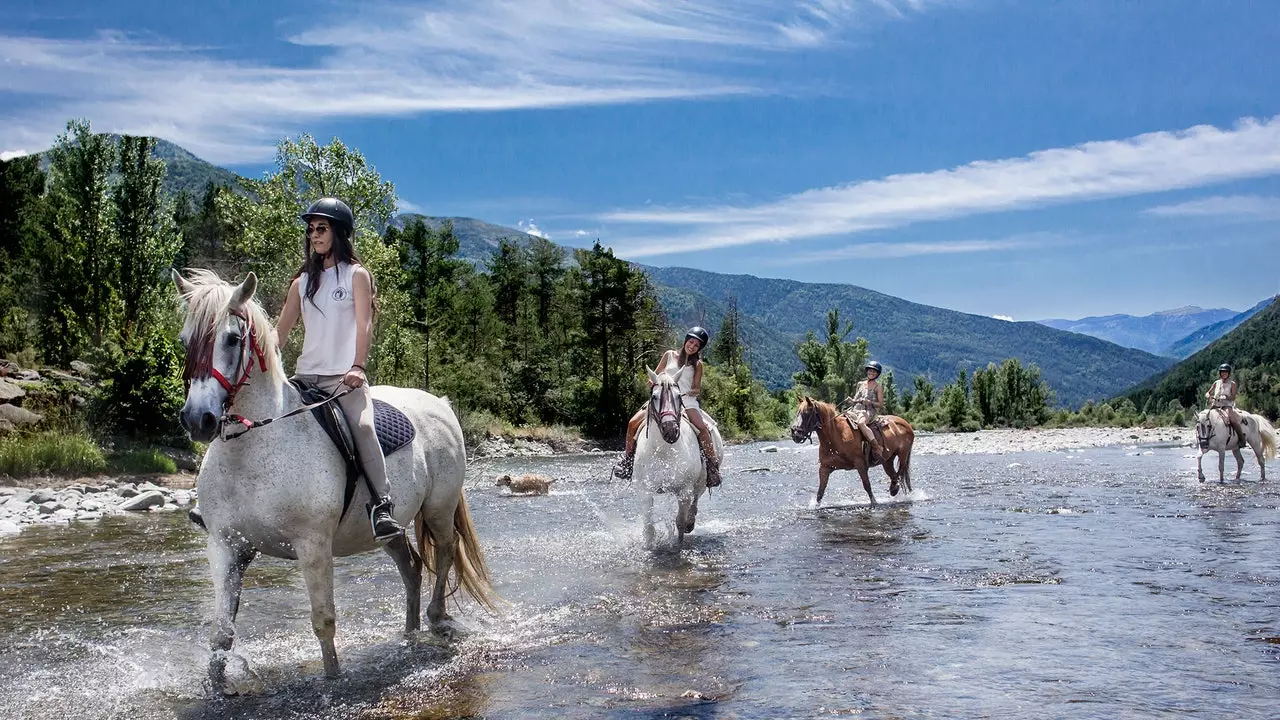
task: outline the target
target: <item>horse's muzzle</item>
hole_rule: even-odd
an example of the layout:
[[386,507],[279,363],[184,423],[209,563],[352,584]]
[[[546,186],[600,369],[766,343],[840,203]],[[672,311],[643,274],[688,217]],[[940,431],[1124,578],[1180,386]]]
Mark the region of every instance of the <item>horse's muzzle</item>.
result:
[[193,441],[204,442],[209,442],[217,436],[219,423],[216,415],[208,411],[189,411],[184,407],[180,414],[180,425],[188,434]]
[[794,426],[790,428],[791,439],[797,444],[801,444],[807,441],[809,437],[809,434],[804,432],[802,428]]
[[680,423],[677,421],[671,421],[665,420],[659,424],[660,434],[665,442],[669,444],[673,444],[679,439],[680,429]]

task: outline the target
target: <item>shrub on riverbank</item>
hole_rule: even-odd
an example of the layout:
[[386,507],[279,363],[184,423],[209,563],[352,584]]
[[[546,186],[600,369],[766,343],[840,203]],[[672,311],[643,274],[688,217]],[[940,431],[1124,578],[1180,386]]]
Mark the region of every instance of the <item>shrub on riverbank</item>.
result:
[[105,471],[108,466],[103,453],[98,446],[86,437],[50,432],[24,436],[10,436],[0,439],[0,474],[18,477],[41,474],[71,475],[78,474],[91,474]]

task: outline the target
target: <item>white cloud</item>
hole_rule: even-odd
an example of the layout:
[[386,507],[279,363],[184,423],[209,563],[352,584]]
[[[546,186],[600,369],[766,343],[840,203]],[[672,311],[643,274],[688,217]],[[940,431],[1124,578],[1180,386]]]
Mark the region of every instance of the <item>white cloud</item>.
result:
[[0,162],[10,160],[30,154],[27,150],[17,149],[15,150],[8,150],[0,151]]
[[589,234],[587,231],[579,229],[579,230],[575,231],[574,235],[579,238],[588,236]]
[[545,239],[550,239],[550,235],[538,228],[532,219],[526,220],[522,220],[518,221],[517,226],[519,229],[528,234]]
[[768,60],[769,54],[807,52],[852,29],[956,0],[815,0],[779,6],[767,0],[600,0],[579,3],[562,0],[441,0],[432,2],[394,1],[319,13],[320,20],[285,39],[289,43],[310,48],[318,59],[303,67],[220,59],[209,49],[141,39],[107,30],[92,38],[59,39],[0,34],[0,103],[7,106],[5,122],[0,124],[0,146],[46,147],[69,117],[88,116],[99,130],[159,135],[216,162],[260,161],[272,158],[275,141],[319,119],[396,116],[427,112],[482,111],[626,103],[662,99],[708,97],[777,90],[734,81],[732,68]]
[[714,206],[690,209],[648,208],[608,213],[601,220],[651,229],[632,231],[612,243],[620,255],[630,258],[846,234],[919,222],[1086,200],[1146,194],[1280,172],[1280,118],[1261,119],[1244,118],[1231,129],[1203,126],[1039,151],[1022,157],[976,162],[950,169],[901,175],[811,190],[754,206]]
[[1236,220],[1250,221],[1255,220],[1280,220],[1280,198],[1251,195],[1238,195],[1234,196],[1214,196],[1171,205],[1164,205],[1147,209],[1143,213],[1164,217],[1182,218],[1187,217],[1218,217]]
[[991,316],[995,319],[1011,322],[1015,321],[1013,317],[1008,315],[997,314]]
[[421,214],[423,209],[422,206],[402,198],[397,198],[396,202],[397,208],[397,212],[404,213],[417,213]]
[[1015,237],[993,240],[974,240],[931,242],[872,242],[851,244],[827,250],[790,254],[767,263],[774,265],[795,265],[834,262],[856,259],[867,261],[879,259],[903,258],[930,255],[963,254],[1000,251],[1060,244],[1066,241],[1066,237],[1051,233],[1035,233]]

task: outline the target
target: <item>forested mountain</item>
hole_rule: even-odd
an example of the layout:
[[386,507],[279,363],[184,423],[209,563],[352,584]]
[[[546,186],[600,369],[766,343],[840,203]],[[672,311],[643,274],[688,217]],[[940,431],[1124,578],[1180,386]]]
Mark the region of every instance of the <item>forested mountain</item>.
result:
[[1168,354],[1171,345],[1206,326],[1227,320],[1237,315],[1236,311],[1223,308],[1205,310],[1194,305],[1141,316],[1122,314],[1081,318],[1077,320],[1056,319],[1040,320],[1041,324],[1061,330],[1089,335],[1127,347],[1138,349],[1155,354]]
[[[176,197],[181,191],[193,198],[200,198],[209,184],[236,187],[240,185],[241,177],[233,172],[204,161],[176,144],[157,138],[151,157],[165,161],[165,172],[162,179],[162,192],[168,197]],[[39,153],[41,169],[47,172],[49,163],[48,152]],[[113,144],[119,141],[120,135],[107,135]]]
[[1174,401],[1185,407],[1204,407],[1203,395],[1217,375],[1216,370],[1221,363],[1231,363],[1236,369],[1236,378],[1241,386],[1239,403],[1243,408],[1275,417],[1280,413],[1280,303],[1270,303],[1255,315],[1233,330],[1167,371],[1142,382],[1125,394],[1139,409],[1162,407]]
[[1255,315],[1273,302],[1274,298],[1266,298],[1253,307],[1229,318],[1203,327],[1172,344],[1159,354],[1177,358],[1184,359],[1236,328]]

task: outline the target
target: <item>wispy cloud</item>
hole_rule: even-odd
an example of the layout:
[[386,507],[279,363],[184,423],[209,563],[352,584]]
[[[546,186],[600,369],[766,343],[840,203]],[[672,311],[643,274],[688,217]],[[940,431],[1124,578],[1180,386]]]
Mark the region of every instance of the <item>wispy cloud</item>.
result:
[[103,130],[161,135],[219,163],[269,159],[276,139],[318,119],[406,115],[425,112],[482,111],[624,103],[677,98],[709,97],[778,90],[746,82],[732,68],[768,60],[769,54],[807,52],[875,19],[905,16],[956,0],[810,0],[782,5],[764,0],[596,0],[587,3],[562,0],[442,0],[438,2],[389,2],[321,14],[322,20],[283,41],[313,49],[319,59],[303,67],[223,60],[208,49],[135,38],[115,31],[75,40],[0,35],[0,107],[0,147],[44,147],[70,116],[88,116]]
[[1002,251],[1061,244],[1068,241],[1067,237],[1054,233],[1036,233],[1001,239],[987,240],[968,240],[944,242],[871,242],[850,244],[826,250],[796,253],[772,260],[765,264],[778,265],[798,265],[837,262],[855,259],[870,261],[881,259],[905,258],[930,255],[967,254]]
[[22,157],[29,154],[26,150],[17,149],[19,150],[8,150],[0,151],[0,162],[11,160],[15,158]]
[[1013,316],[998,314],[992,315],[993,319],[1003,320],[1009,322],[1013,322],[1014,320]]
[[1252,195],[1237,195],[1233,196],[1214,196],[1171,205],[1165,205],[1149,208],[1143,213],[1164,217],[1180,218],[1191,217],[1212,217],[1243,221],[1261,221],[1280,220],[1280,197],[1272,197]]
[[550,239],[550,235],[538,227],[532,219],[527,220],[520,220],[517,224],[518,229],[528,234],[545,239]]
[[1244,119],[1229,129],[1205,126],[1044,150],[1023,157],[977,162],[950,169],[902,175],[811,190],[754,206],[715,206],[696,208],[645,208],[604,214],[600,220],[624,227],[612,244],[622,257],[635,258],[726,247],[842,235],[927,221],[1079,201],[1146,194],[1280,172],[1280,118]]

